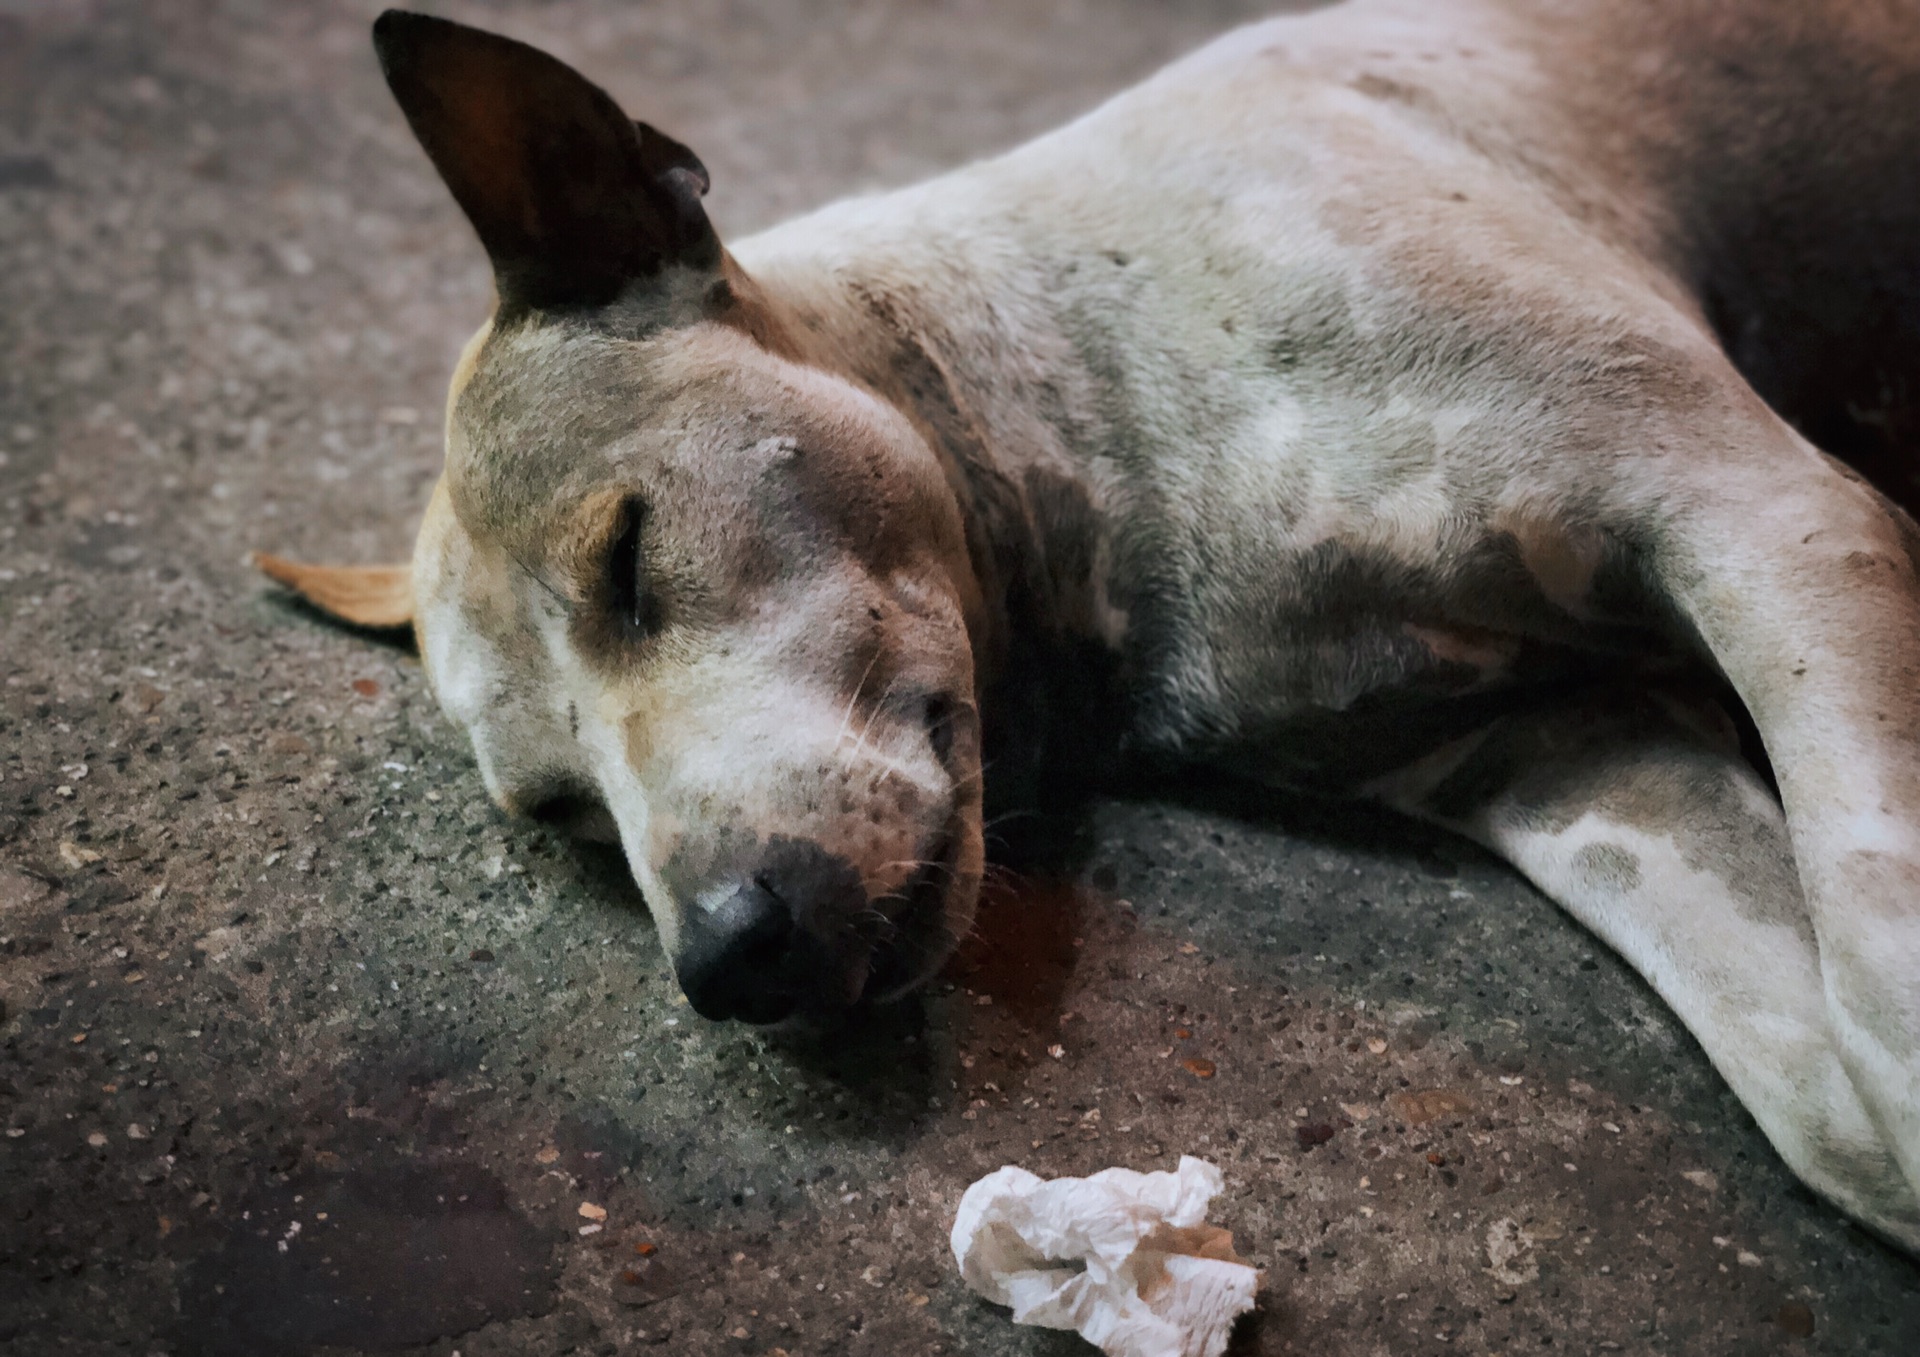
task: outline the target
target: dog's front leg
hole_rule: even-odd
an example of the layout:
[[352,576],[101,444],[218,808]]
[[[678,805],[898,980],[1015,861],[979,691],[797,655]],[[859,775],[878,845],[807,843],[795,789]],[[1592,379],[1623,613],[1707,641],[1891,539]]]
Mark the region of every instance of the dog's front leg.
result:
[[1660,463],[1668,480],[1646,562],[1669,601],[1693,628],[1753,716],[1777,777],[1793,849],[1818,947],[1830,1023],[1842,1060],[1912,1185],[1920,1185],[1920,569],[1920,538],[1909,519],[1765,412],[1713,432],[1721,448],[1702,447]]
[[1793,1171],[1838,1206],[1911,1251],[1920,1252],[1920,1203],[1842,1062],[1830,1025],[1821,964],[1780,807],[1728,739],[1717,739],[1695,705],[1675,695],[1613,689],[1554,710],[1512,716],[1375,785],[1373,791],[1392,806],[1466,834],[1499,853],[1631,963],[1682,1019]]

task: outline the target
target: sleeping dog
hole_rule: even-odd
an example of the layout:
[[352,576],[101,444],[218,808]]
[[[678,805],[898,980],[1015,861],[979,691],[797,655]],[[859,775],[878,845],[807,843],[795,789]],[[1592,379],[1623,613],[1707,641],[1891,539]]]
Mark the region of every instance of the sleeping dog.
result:
[[728,248],[708,224],[701,161],[563,64],[519,43],[434,18],[387,12],[373,39],[397,102],[492,259],[499,302],[452,375],[444,465],[409,567],[346,570],[261,558],[267,573],[349,622],[413,626],[437,700],[467,734],[495,801],[620,843],[689,1001],[705,1016],[768,1023],[898,996],[930,976],[969,927],[983,868],[983,770],[1012,777],[1046,741],[1024,718],[1051,709],[1131,755],[1398,807],[1491,847],[1630,961],[1679,1014],[1796,1173],[1843,1209],[1911,1251],[1920,1246],[1920,545],[1900,508],[1920,397],[1920,12],[1871,0],[1357,0],[1233,32],[1049,137],[913,188],[840,203]]

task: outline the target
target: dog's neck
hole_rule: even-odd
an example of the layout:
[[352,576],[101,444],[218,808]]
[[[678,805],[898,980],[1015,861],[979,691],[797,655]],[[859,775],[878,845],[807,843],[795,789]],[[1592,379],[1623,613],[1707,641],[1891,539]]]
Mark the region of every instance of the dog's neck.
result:
[[989,814],[1001,820],[1003,847],[1017,858],[1025,811],[1058,802],[1104,780],[1135,723],[1125,695],[1131,599],[1108,597],[1116,523],[1091,470],[1119,401],[1093,374],[1102,355],[1066,334],[1062,298],[1011,242],[937,240],[884,228],[862,242],[856,232],[807,230],[792,242],[784,230],[742,249],[753,279],[751,301],[771,316],[772,347],[845,376],[896,407],[912,422],[945,467],[965,522],[977,615],[969,617],[985,758],[994,770],[986,785]]
[[983,607],[973,641],[985,685],[1019,650],[1058,645],[1115,648],[1127,620],[1105,593],[1109,527],[1083,455],[1092,441],[1093,382],[1086,360],[1058,327],[1053,299],[1028,279],[985,276],[977,266],[933,250],[912,268],[889,256],[809,268],[781,258],[743,292],[769,346],[852,379],[905,413],[943,463],[965,519],[970,557]]

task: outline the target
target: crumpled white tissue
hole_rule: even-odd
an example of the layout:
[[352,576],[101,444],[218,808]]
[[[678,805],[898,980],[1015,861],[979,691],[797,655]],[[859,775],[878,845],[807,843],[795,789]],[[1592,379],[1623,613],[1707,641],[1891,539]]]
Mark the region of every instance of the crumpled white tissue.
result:
[[1114,1167],[1087,1178],[1044,1180],[1017,1166],[1004,1167],[974,1183],[963,1196],[951,1234],[951,1246],[965,1282],[989,1300],[1012,1308],[1015,1322],[1076,1331],[1111,1357],[1221,1357],[1235,1318],[1253,1306],[1260,1273],[1235,1255],[1230,1231],[1204,1224],[1207,1205],[1223,1186],[1219,1168],[1185,1155],[1174,1172],[1139,1173]]

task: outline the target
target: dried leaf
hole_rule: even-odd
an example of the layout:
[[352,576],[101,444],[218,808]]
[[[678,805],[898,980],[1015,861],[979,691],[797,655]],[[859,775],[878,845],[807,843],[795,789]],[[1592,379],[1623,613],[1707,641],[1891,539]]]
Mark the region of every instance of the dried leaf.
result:
[[1410,1125],[1420,1125],[1444,1117],[1465,1115],[1473,1111],[1475,1104],[1467,1095],[1449,1090],[1432,1089],[1392,1094],[1388,1101],[1395,1114]]

